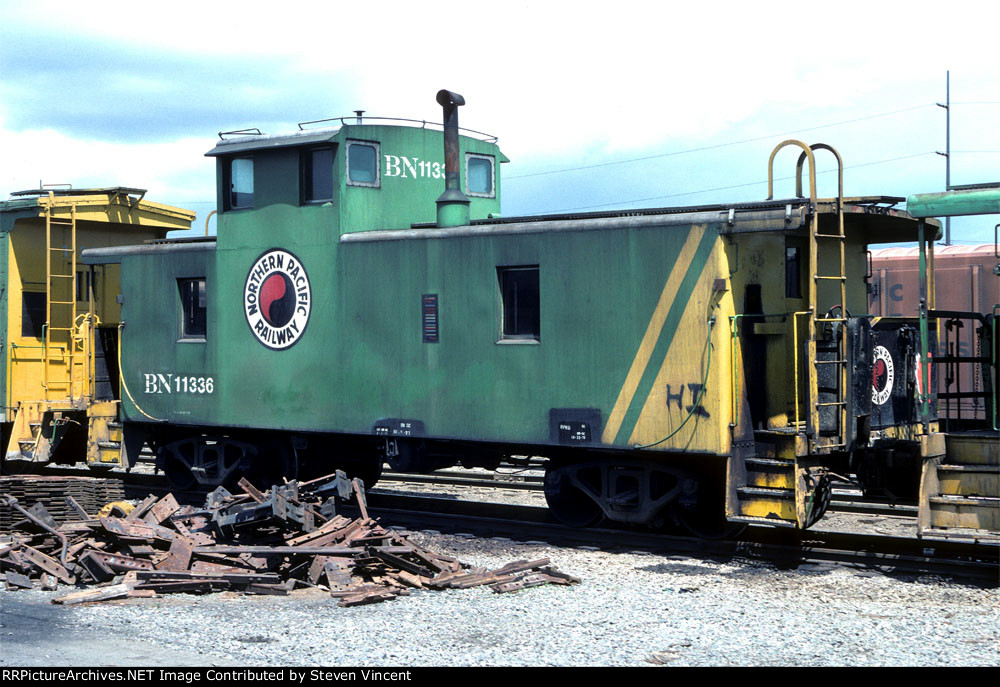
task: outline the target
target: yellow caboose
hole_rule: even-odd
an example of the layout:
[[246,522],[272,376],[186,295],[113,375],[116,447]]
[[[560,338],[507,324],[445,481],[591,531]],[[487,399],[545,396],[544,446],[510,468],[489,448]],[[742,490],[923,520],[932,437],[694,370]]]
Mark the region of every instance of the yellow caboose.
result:
[[189,211],[147,200],[143,189],[115,187],[87,189],[47,189],[16,192],[0,204],[0,334],[4,355],[0,375],[0,419],[5,467],[14,469],[27,463],[76,462],[82,455],[85,441],[87,464],[113,466],[119,463],[117,339],[121,308],[119,265],[87,267],[77,263],[82,249],[140,243],[164,238],[169,230],[189,229],[195,215]]

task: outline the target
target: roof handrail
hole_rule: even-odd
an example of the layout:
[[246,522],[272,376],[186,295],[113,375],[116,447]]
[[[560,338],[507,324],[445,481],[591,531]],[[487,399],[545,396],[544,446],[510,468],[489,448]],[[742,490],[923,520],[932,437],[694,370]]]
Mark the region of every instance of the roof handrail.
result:
[[[404,122],[421,125],[419,128],[435,127],[443,129],[443,124],[426,120],[378,116],[364,116],[355,114],[307,121],[297,123],[300,130],[304,130],[307,125],[331,122],[338,122],[342,125],[355,125],[361,123],[365,120],[374,120],[394,122]],[[482,137],[487,142],[496,143],[499,139],[495,135],[462,127],[459,127],[459,131]]]
[[225,140],[224,136],[231,135],[264,135],[259,128],[255,127],[237,130],[221,132],[223,131],[217,132],[221,140]]
[[50,193],[56,196],[99,195],[119,195],[123,194],[136,195],[141,198],[147,193],[147,189],[124,187],[82,188],[73,189],[70,184],[47,184],[44,186],[69,186],[69,188],[63,189],[48,189],[42,188],[11,192],[10,196],[15,197],[38,196],[48,196]]

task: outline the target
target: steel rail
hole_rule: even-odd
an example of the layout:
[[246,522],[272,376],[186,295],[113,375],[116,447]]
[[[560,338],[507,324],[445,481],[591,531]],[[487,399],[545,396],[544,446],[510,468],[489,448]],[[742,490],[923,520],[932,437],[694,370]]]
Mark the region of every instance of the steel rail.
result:
[[552,522],[546,508],[483,503],[369,492],[368,507],[373,516],[385,518],[397,526],[404,524],[413,529],[431,528],[456,534],[493,537],[563,546],[584,546],[613,551],[641,550],[663,554],[692,553],[705,556],[723,556],[768,562],[781,569],[806,565],[837,566],[894,574],[947,576],[993,586],[1000,586],[1000,547],[994,544],[934,541],[903,537],[792,530],[752,526],[737,540],[707,540],[669,534],[605,528],[574,529]]
[[[592,547],[616,551],[638,549],[662,553],[692,553],[708,556],[720,555],[743,559],[759,559],[780,567],[796,567],[808,564],[841,566],[899,574],[944,575],[1000,587],[1000,545],[963,541],[942,541],[874,534],[862,534],[750,526],[738,540],[710,540],[647,530],[600,528],[576,529],[557,524],[546,507],[463,500],[431,495],[413,496],[376,489],[367,494],[368,508],[374,517],[384,517],[386,526],[404,526],[414,529],[430,528],[475,536],[502,537],[527,541],[543,541],[554,545]],[[151,493],[164,495],[171,491],[163,475],[124,474],[127,498],[143,498]],[[172,491],[178,502],[197,505],[204,502],[205,493]],[[511,483],[489,482],[489,487],[506,488]],[[523,483],[514,488],[538,488],[534,485]]]
[[[446,474],[436,473],[427,474],[401,473],[386,471],[381,475],[380,482],[407,483],[441,486],[455,486],[526,491],[543,491],[543,477],[534,475],[509,475],[510,480],[500,477],[506,473],[494,473],[493,478],[485,477],[480,474],[467,476],[453,473]],[[883,516],[887,515],[913,518],[917,517],[917,508],[916,504],[900,503],[893,503],[861,496],[844,496],[839,499],[835,493],[828,510],[834,512],[864,514]]]
[[[494,489],[536,492],[543,492],[543,477],[539,475],[494,472],[492,477],[486,477],[480,474],[463,475],[455,472],[422,474],[397,472],[386,469],[380,479],[380,483],[404,484],[408,483],[432,486]],[[164,495],[171,491],[163,475],[136,471],[111,470],[98,472],[86,467],[59,466],[46,468],[40,476],[73,476],[104,477],[122,480],[128,498],[142,498],[151,493]],[[913,518],[917,517],[917,505],[909,503],[896,503],[860,496],[834,495],[828,510],[832,512]],[[204,492],[193,491],[189,492],[173,491],[176,497],[186,503],[197,504],[204,500]]]

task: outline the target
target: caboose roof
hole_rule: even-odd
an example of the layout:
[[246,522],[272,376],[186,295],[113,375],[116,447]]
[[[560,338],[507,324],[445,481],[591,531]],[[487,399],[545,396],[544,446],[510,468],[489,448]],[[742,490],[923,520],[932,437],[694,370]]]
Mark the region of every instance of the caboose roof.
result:
[[[214,157],[253,150],[270,149],[327,143],[335,139],[339,132],[341,127],[328,128],[298,131],[290,134],[261,134],[240,136],[219,141],[214,148],[205,154],[209,157]],[[227,135],[220,132],[220,136]]]
[[[227,132],[219,132],[220,140],[213,149],[205,154],[209,157],[216,157],[254,150],[271,149],[328,143],[334,140],[345,126],[352,127],[388,126],[440,132],[443,128],[442,124],[425,120],[374,116],[345,116],[299,123],[300,130],[292,133],[272,134],[265,134],[254,128]],[[491,143],[497,143],[497,137],[491,134],[465,128],[459,127],[460,135]],[[341,125],[318,128],[303,128],[325,122],[338,121]],[[501,162],[510,161],[501,154],[499,158]]]
[[[445,239],[474,236],[543,233],[563,231],[581,231],[700,224],[724,224],[724,234],[797,231],[808,226],[811,201],[807,198],[793,198],[729,204],[649,208],[581,213],[480,219],[472,220],[467,226],[443,229],[431,223],[413,224],[410,229],[354,232],[341,237],[341,243],[402,240]],[[868,229],[868,242],[872,244],[916,241],[916,222],[906,211],[893,207],[904,199],[898,197],[872,196],[843,198],[844,214],[851,222],[863,222]],[[816,200],[816,212],[827,215],[836,214],[837,199],[821,198]],[[928,223],[936,238],[940,238],[940,222],[931,218]]]
[[16,223],[23,220],[31,221],[45,216],[47,209],[51,206],[53,212],[65,220],[73,207],[78,221],[88,221],[145,228],[154,227],[168,229],[189,229],[196,213],[180,208],[143,199],[146,192],[143,188],[117,187],[65,189],[35,189],[11,193],[11,199],[0,202],[0,231],[11,231]]

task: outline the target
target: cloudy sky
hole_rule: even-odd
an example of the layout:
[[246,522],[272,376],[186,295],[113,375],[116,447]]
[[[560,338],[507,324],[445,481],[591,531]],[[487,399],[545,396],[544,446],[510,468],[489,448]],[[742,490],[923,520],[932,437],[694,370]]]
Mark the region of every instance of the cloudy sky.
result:
[[[746,201],[765,198],[768,154],[786,137],[834,145],[845,160],[845,194],[902,196],[944,188],[945,112],[945,74],[951,72],[952,184],[1000,181],[1000,62],[995,49],[1000,10],[991,3],[952,1],[932,11],[912,2],[706,2],[702,3],[462,2],[187,3],[53,2],[0,0],[0,196],[43,183],[148,188],[150,198],[196,210],[202,220],[214,207],[214,162],[204,157],[221,131],[256,126],[269,134],[295,129],[298,122],[366,110],[368,114],[440,121],[436,91],[445,87],[465,95],[461,125],[495,134],[511,163],[503,167],[505,215]],[[954,220],[953,240],[960,243],[991,242],[998,217]],[[821,196],[836,193],[830,159],[819,158]],[[788,149],[777,161],[776,177],[790,177],[797,153]],[[792,196],[792,181],[778,183],[777,195]]]

